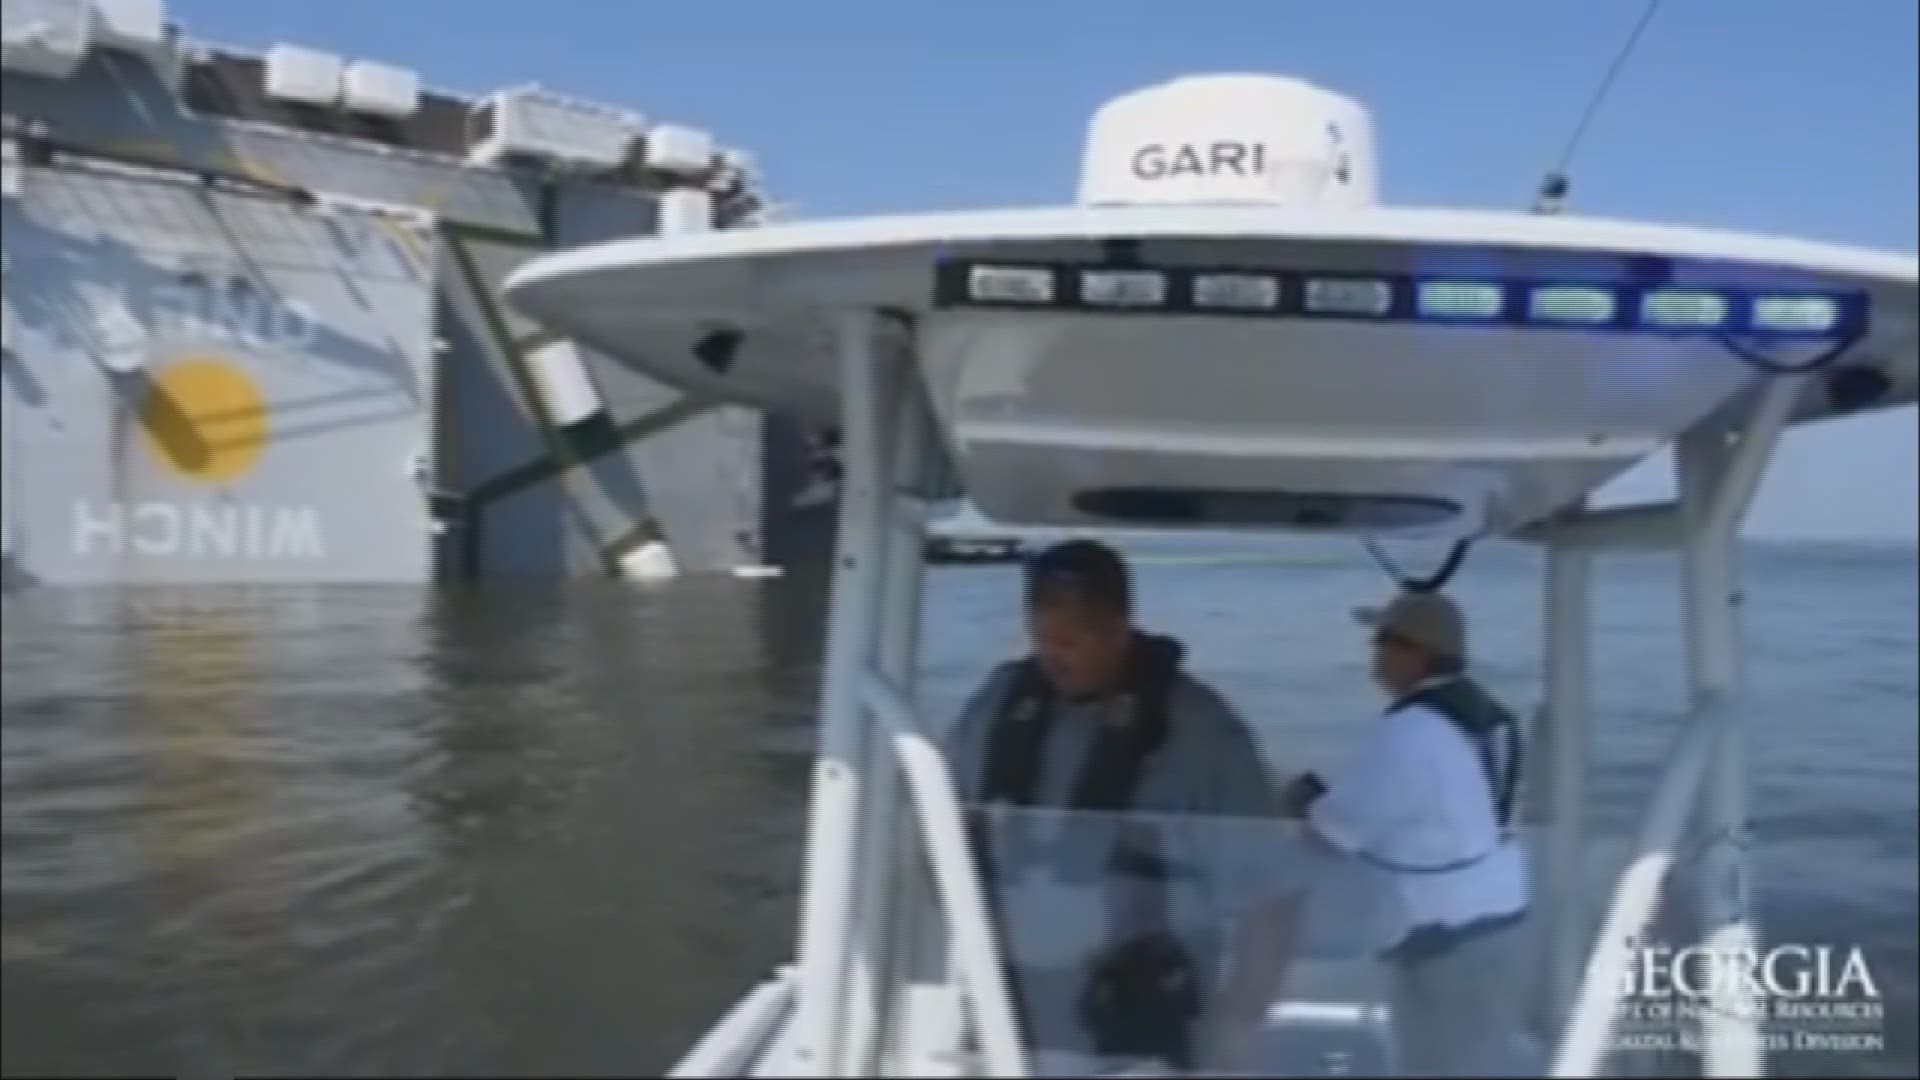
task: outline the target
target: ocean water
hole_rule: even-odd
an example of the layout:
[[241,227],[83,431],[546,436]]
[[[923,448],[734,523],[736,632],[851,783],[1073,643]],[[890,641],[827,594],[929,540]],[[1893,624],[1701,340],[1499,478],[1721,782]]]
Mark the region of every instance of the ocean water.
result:
[[[823,607],[817,581],[443,591],[389,588],[37,591],[6,598],[0,808],[0,1070],[8,1074],[641,1074],[666,1067],[751,984],[790,956]],[[1916,1068],[1916,699],[1916,555],[1911,547],[1803,546],[1752,550],[1745,576],[1759,901],[1771,941],[1862,949],[1887,1017],[1876,1053],[1803,1052],[1776,1058],[1776,1073],[1911,1076]],[[1383,575],[1351,546],[1215,551],[1210,562],[1143,545],[1138,569],[1145,623],[1185,638],[1196,670],[1241,705],[1280,771],[1323,764],[1377,709],[1350,609],[1386,593]],[[1595,831],[1615,839],[1633,829],[1676,731],[1684,691],[1675,564],[1669,556],[1615,555],[1599,562],[1595,609]],[[989,664],[1020,649],[1016,575],[1006,567],[951,567],[930,576],[923,686],[931,715],[949,714]],[[1534,552],[1497,546],[1476,554],[1452,590],[1468,605],[1485,678],[1522,710],[1539,700],[1540,580]]]

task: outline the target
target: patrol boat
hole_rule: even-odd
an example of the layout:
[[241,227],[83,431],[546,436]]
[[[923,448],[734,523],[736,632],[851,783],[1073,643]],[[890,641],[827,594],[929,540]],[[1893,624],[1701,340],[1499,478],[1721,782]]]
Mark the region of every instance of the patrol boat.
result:
[[[1265,530],[1454,542],[1513,537],[1545,545],[1545,704],[1530,735],[1541,1021],[1509,1036],[1558,1077],[1633,1069],[1621,1006],[1639,945],[1657,929],[1736,957],[1759,941],[1751,897],[1735,537],[1756,486],[1789,426],[1916,401],[1916,258],[1789,239],[1570,216],[1380,207],[1368,113],[1347,97],[1283,77],[1185,78],[1115,99],[1093,117],[1075,206],[794,223],[761,229],[630,240],[536,258],[506,282],[509,301],[543,324],[684,390],[841,425],[847,458],[796,961],[750,993],[677,1066],[677,1075],[1001,1075],[1152,1070],[1154,1062],[1085,1052],[1071,1002],[1035,1002],[1009,975],[1079,943],[1101,912],[1083,903],[1047,918],[989,890],[968,844],[984,808],[967,806],[914,688],[926,518],[963,493],[996,523],[1076,530]],[[1690,693],[1645,817],[1603,906],[1585,878],[1591,559],[1621,545],[1678,552]],[[1248,1071],[1269,1075],[1391,1071],[1391,1012],[1368,982],[1370,939],[1350,931],[1364,905],[1314,902],[1321,876],[1305,874],[1302,943],[1266,1020],[1270,1042]],[[1712,980],[1681,1041],[1710,1075],[1759,1075],[1767,1042],[1759,989],[1735,978]],[[1587,498],[1609,479],[1668,446],[1675,451],[1679,492],[1673,503],[1590,509]],[[1168,821],[1167,829],[1245,828],[1278,846],[1293,842],[1282,823]],[[1704,852],[1698,884],[1681,897],[1671,874],[1679,852]],[[1217,940],[1203,914],[1173,916],[1185,941]]]
[[633,578],[825,561],[834,492],[800,498],[817,472],[806,431],[789,421],[687,394],[534,327],[499,301],[498,282],[539,250],[635,235],[747,228],[770,213],[750,158],[705,130],[527,85],[474,97],[435,91],[412,69],[289,42],[254,51],[195,41],[170,22],[161,0],[7,0],[0,23],[5,271],[0,483],[6,585],[461,580],[614,574]]

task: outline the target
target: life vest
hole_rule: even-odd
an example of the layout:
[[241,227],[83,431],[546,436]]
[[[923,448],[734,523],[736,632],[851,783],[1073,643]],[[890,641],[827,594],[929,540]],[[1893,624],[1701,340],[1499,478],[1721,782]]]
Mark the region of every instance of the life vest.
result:
[[[1424,706],[1450,721],[1473,747],[1480,760],[1492,800],[1497,828],[1504,833],[1510,829],[1519,783],[1522,748],[1520,728],[1513,715],[1474,681],[1465,677],[1457,677],[1419,688],[1398,700],[1388,710],[1389,715],[1414,706]],[[1506,746],[1505,768],[1500,767],[1495,754],[1495,739],[1502,736]]]
[[[1116,941],[1090,960],[1091,966],[1078,1008],[1096,1053],[1158,1058],[1181,1070],[1192,1065],[1194,1023],[1199,1015],[1203,978],[1190,953],[1164,924],[1161,929]],[[1135,636],[1122,689],[1128,700],[1122,720],[1100,725],[1063,809],[1122,812],[1132,807],[1145,769],[1170,732],[1169,704],[1185,651],[1177,640],[1143,633]],[[1045,772],[1045,751],[1053,731],[1057,696],[1034,658],[1018,666],[988,739],[980,789],[982,803],[1033,807]],[[1164,912],[1168,865],[1150,828],[1117,842],[1107,861],[1108,871],[1137,883],[1145,908]],[[998,913],[995,855],[985,830],[976,830],[973,840],[992,908]],[[1007,958],[1014,1006],[1032,1035],[1017,956]]]
[[[1385,715],[1391,715],[1415,706],[1424,706],[1449,721],[1467,740],[1479,758],[1491,800],[1497,835],[1489,850],[1460,859],[1433,865],[1401,863],[1362,851],[1353,856],[1380,869],[1406,874],[1445,874],[1474,866],[1494,854],[1511,839],[1512,817],[1519,784],[1522,744],[1519,726],[1512,714],[1474,682],[1463,676],[1417,688],[1394,702]],[[1503,733],[1507,752],[1503,769],[1495,756],[1495,741]]]
[[[1121,693],[1129,699],[1130,714],[1120,723],[1103,724],[1096,734],[1066,808],[1111,811],[1130,808],[1147,762],[1164,742],[1169,730],[1168,706],[1185,648],[1172,638],[1141,633],[1135,636]],[[1019,664],[988,740],[981,794],[982,802],[1032,807],[1045,768],[1044,754],[1055,724],[1056,695],[1035,658],[1028,657]]]

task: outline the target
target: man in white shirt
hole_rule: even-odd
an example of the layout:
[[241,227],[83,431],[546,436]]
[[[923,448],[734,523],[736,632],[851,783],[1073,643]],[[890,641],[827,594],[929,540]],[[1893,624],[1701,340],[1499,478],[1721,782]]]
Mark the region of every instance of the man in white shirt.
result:
[[1374,678],[1393,700],[1385,714],[1342,766],[1324,781],[1310,774],[1298,778],[1287,796],[1290,810],[1305,818],[1311,835],[1339,852],[1385,873],[1398,915],[1381,946],[1394,976],[1394,1020],[1402,1075],[1500,1075],[1513,1069],[1510,1052],[1523,1005],[1516,937],[1529,904],[1527,874],[1520,845],[1508,832],[1518,782],[1519,730],[1512,716],[1468,678],[1466,625],[1456,605],[1437,593],[1406,591],[1384,608],[1359,611],[1360,622],[1374,630]]

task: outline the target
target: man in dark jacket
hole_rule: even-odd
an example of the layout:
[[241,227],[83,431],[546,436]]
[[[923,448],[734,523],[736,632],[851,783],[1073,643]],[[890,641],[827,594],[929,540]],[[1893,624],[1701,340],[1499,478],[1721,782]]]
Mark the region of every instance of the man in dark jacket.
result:
[[972,698],[949,741],[959,789],[973,810],[982,868],[996,910],[1014,992],[1034,1049],[1043,1062],[1049,1050],[1109,1059],[1150,1060],[1173,1067],[1254,1068],[1266,1013],[1279,991],[1293,925],[1292,889],[1271,839],[1280,803],[1247,726],[1221,696],[1183,670],[1181,644],[1136,628],[1130,574],[1118,554],[1096,541],[1076,539],[1033,557],[1027,568],[1026,609],[1031,655],[999,667]]

